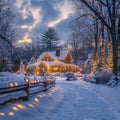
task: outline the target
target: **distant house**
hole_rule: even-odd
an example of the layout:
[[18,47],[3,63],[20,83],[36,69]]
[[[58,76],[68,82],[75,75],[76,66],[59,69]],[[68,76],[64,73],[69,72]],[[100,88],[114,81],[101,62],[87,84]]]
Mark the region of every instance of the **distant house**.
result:
[[73,64],[72,65],[73,60],[72,56],[70,52],[70,51],[63,50],[59,51],[61,50],[57,50],[55,51],[47,52],[43,52],[38,58],[36,63],[32,64],[29,64],[29,67],[33,67],[34,71],[35,74],[40,75],[42,74],[43,70],[49,73],[62,72],[77,72],[78,70],[78,66],[77,66]]

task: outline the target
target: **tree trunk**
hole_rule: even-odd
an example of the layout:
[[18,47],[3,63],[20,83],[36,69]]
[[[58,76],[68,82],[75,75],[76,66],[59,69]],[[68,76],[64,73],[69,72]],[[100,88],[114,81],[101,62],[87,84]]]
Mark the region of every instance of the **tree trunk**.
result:
[[116,5],[116,0],[112,0],[112,5],[113,3],[112,10],[112,19],[111,32],[112,43],[113,53],[113,72],[116,76],[118,73],[118,44],[117,40],[116,27],[116,12],[115,5],[116,7],[115,3]]
[[118,35],[117,40],[118,38],[117,42],[118,40],[118,57],[119,55],[118,60],[118,73],[120,73],[120,19],[119,17],[118,26]]
[[116,41],[115,35],[113,33],[112,38],[113,47],[112,45],[113,52],[113,72],[116,76],[118,73],[118,62],[117,64],[118,60],[118,43],[113,41]]

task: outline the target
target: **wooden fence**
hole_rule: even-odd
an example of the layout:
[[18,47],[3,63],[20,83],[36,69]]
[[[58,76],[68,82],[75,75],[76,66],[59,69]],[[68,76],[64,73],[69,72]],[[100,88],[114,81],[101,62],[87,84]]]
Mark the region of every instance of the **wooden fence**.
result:
[[[30,80],[30,79],[26,77],[25,79],[24,77],[25,83],[26,84],[18,85],[17,82],[16,83],[15,81],[16,85],[12,83],[9,85],[9,87],[0,88],[0,96],[3,95],[1,96],[5,96],[6,99],[4,101],[3,99],[1,103],[0,101],[0,106],[3,105],[7,104],[8,103],[14,102],[20,100],[29,100],[30,96],[34,94],[36,94],[43,91],[47,91],[49,88],[54,86],[55,84],[55,80],[47,79],[43,81],[44,80]],[[12,94],[18,93],[19,94],[19,92],[21,92],[26,93],[19,96],[20,95],[16,95],[17,96],[13,95],[12,97],[11,93]],[[33,88],[33,92],[32,90]]]

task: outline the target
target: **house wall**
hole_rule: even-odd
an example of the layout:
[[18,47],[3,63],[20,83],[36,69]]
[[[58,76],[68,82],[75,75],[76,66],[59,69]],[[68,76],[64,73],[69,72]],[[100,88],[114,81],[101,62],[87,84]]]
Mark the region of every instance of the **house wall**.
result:
[[43,65],[41,65],[36,67],[35,68],[35,72],[36,70],[35,74],[38,75],[43,75],[43,70],[45,73],[45,71],[49,73],[60,72],[60,73],[65,72],[77,72],[78,70],[79,69],[75,66],[49,66],[47,67]]

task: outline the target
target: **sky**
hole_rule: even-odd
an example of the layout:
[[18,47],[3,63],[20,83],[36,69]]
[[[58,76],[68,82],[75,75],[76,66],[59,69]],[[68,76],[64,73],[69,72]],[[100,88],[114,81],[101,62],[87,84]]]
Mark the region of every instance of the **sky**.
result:
[[60,43],[63,43],[67,40],[70,33],[69,23],[71,19],[71,14],[73,14],[74,13],[72,4],[71,0],[15,0],[14,4],[15,6],[16,19],[16,23],[15,23],[18,30],[17,30],[19,34],[18,35],[17,39],[19,42],[20,43],[26,42],[30,42],[34,40],[37,36],[42,36],[40,35],[46,31],[48,27],[54,27],[60,38],[62,42]]

